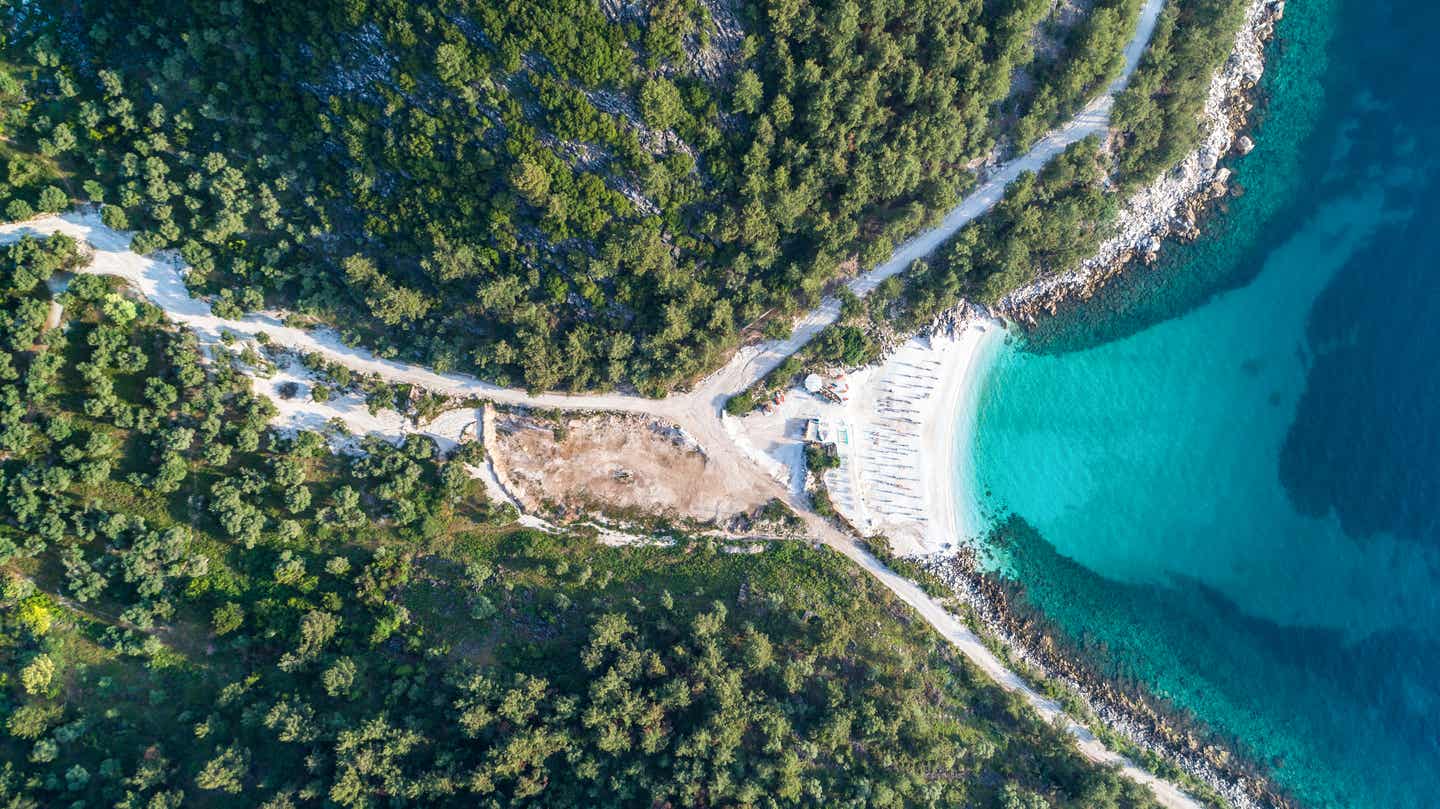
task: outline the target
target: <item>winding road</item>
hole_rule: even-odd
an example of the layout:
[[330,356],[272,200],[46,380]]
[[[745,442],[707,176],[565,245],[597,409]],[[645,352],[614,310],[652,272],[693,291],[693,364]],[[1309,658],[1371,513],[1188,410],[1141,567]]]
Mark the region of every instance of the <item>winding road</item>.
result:
[[[107,229],[93,212],[79,212],[0,226],[0,245],[27,235],[67,234],[92,246],[93,260],[82,272],[116,275],[199,336],[202,345],[214,346],[225,332],[252,337],[264,331],[272,343],[303,352],[315,352],[351,368],[449,395],[546,408],[642,413],[668,420],[688,431],[734,486],[761,501],[775,497],[790,503],[803,518],[811,536],[849,557],[914,610],[973,663],[1004,688],[1019,694],[1045,721],[1058,722],[1076,739],[1080,752],[1090,761],[1118,767],[1125,776],[1150,788],[1162,805],[1171,809],[1198,809],[1201,805],[1172,782],[1156,777],[1105,746],[1055,702],[1037,692],[993,654],[974,633],[914,583],[896,574],[849,536],[809,510],[809,506],[736,445],[725,428],[724,405],[728,398],[763,377],[839,317],[840,299],[831,295],[796,322],[789,338],[761,343],[738,351],[726,365],[700,382],[693,391],[655,400],[627,394],[530,394],[522,390],[503,388],[463,374],[439,373],[419,366],[383,359],[365,350],[344,345],[332,331],[291,328],[274,315],[255,314],[234,320],[217,317],[207,302],[190,296],[177,260],[167,255],[142,256],[130,250],[131,234]],[[1126,86],[1154,30],[1164,0],[1146,0],[1125,54],[1125,67],[1117,79],[1065,125],[1051,132],[1021,155],[999,166],[936,225],[899,247],[887,261],[847,282],[848,289],[861,298],[926,255],[1001,200],[1007,186],[1027,171],[1036,171],[1075,142],[1108,129],[1115,94]]]

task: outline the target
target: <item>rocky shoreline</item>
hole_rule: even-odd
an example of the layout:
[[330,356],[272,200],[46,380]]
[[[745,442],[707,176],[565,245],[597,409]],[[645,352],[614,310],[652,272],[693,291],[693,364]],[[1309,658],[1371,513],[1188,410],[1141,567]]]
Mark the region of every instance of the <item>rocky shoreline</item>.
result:
[[1248,6],[1231,54],[1211,82],[1203,113],[1205,134],[1199,147],[1178,164],[1132,195],[1119,214],[1113,235],[1103,242],[1095,255],[1073,270],[1037,281],[1008,295],[994,307],[1000,315],[1027,328],[1060,311],[1065,305],[1089,299],[1134,262],[1153,263],[1167,237],[1190,242],[1200,234],[1199,222],[1214,202],[1239,191],[1230,187],[1231,170],[1219,164],[1229,155],[1246,155],[1255,145],[1244,133],[1254,102],[1252,96],[1264,69],[1264,45],[1273,37],[1275,23],[1284,16],[1285,0],[1255,0]]
[[979,569],[973,550],[966,548],[957,553],[935,554],[919,562],[970,607],[986,634],[1002,643],[1010,658],[1040,672],[1044,678],[1063,685],[1106,727],[1137,748],[1173,764],[1238,809],[1293,809],[1295,804],[1273,786],[1256,765],[1218,743],[1192,721],[1161,704],[1141,688],[1124,685],[1101,673],[1066,643],[1057,639],[1058,633],[1040,616],[1016,604],[1017,590]]
[[[1069,272],[1033,283],[991,307],[964,301],[936,317],[916,334],[881,329],[872,335],[880,345],[879,357],[861,366],[842,366],[834,370],[856,371],[861,367],[880,366],[910,339],[954,334],[974,320],[997,316],[1028,327],[1069,303],[1087,299],[1136,261],[1153,262],[1165,238],[1195,239],[1200,233],[1199,220],[1214,202],[1230,193],[1230,170],[1219,165],[1227,155],[1248,153],[1254,144],[1243,133],[1254,105],[1251,96],[1263,70],[1264,48],[1284,10],[1284,0],[1254,0],[1248,5],[1231,54],[1212,80],[1203,113],[1205,133],[1200,146],[1176,166],[1128,198],[1111,235],[1091,258]],[[1012,657],[1066,688],[1107,728],[1151,757],[1170,763],[1238,809],[1289,809],[1295,805],[1272,785],[1258,767],[1215,741],[1207,732],[1141,690],[1106,677],[1057,640],[1057,634],[1038,617],[1014,603],[1015,593],[1000,581],[980,571],[969,551],[905,558],[918,563],[972,608],[988,635],[1004,645]],[[859,538],[864,535],[839,516],[831,517],[845,533]],[[813,477],[807,477],[807,491],[818,488]]]
[[[1285,0],[1256,0],[1249,4],[1230,56],[1212,80],[1204,109],[1205,134],[1199,147],[1173,168],[1128,198],[1112,233],[1092,257],[1071,271],[1038,281],[1007,296],[991,311],[1027,329],[1071,304],[1089,299],[1135,262],[1153,263],[1167,237],[1190,241],[1200,236],[1200,220],[1218,200],[1238,191],[1230,186],[1231,170],[1220,165],[1226,156],[1247,154],[1255,144],[1244,134],[1263,67],[1264,50],[1284,12]],[[986,631],[1004,645],[1011,656],[1068,688],[1103,724],[1140,749],[1171,763],[1239,809],[1288,808],[1295,805],[1275,788],[1253,762],[1246,761],[1139,688],[1125,686],[1104,675],[1062,643],[1043,619],[1014,603],[1018,592],[979,569],[971,550],[937,555],[919,561],[970,606]]]

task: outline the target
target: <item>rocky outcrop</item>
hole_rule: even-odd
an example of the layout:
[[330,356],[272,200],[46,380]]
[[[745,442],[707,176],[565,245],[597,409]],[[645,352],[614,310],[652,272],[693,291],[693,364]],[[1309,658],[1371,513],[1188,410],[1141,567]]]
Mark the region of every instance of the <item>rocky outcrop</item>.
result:
[[1230,193],[1230,170],[1219,165],[1228,154],[1247,154],[1255,147],[1252,139],[1240,134],[1247,124],[1253,104],[1249,97],[1262,75],[1264,45],[1273,35],[1274,24],[1283,14],[1284,3],[1273,0],[1255,0],[1249,5],[1230,57],[1213,78],[1201,118],[1205,134],[1199,147],[1167,172],[1131,196],[1118,216],[1113,233],[1093,256],[1072,271],[1041,280],[1008,296],[996,307],[1003,315],[1023,325],[1032,326],[1041,318],[1054,314],[1066,303],[1089,298],[1133,261],[1154,262],[1165,238],[1174,237],[1186,242],[1200,235],[1198,221],[1214,201]]
[[920,560],[923,566],[951,588],[970,608],[987,634],[1003,643],[1010,657],[1036,670],[1047,680],[1063,684],[1101,723],[1141,749],[1170,762],[1239,809],[1293,809],[1294,803],[1276,791],[1252,764],[1234,755],[1194,722],[1171,711],[1137,687],[1127,686],[1097,672],[1083,657],[1061,640],[1042,617],[1016,605],[1016,592],[1000,580],[979,570],[972,551],[964,548],[957,554],[939,554]]

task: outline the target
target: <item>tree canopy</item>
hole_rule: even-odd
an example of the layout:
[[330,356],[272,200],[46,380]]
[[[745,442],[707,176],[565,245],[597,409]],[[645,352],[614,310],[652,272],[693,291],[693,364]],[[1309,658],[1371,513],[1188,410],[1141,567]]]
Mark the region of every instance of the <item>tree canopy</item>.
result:
[[221,343],[204,363],[195,338],[99,276],[77,275],[63,294],[63,323],[46,331],[47,277],[78,262],[78,245],[58,237],[20,240],[0,255],[0,689],[0,802],[7,806],[220,807],[571,806],[1152,806],[1145,789],[1084,761],[1068,738],[971,667],[947,642],[839,555],[786,542],[755,555],[720,553],[711,540],[679,537],[676,547],[612,548],[586,535],[555,535],[519,528],[512,510],[489,503],[462,466],[474,451],[443,457],[429,439],[362,439],[357,453],[336,456],[321,433],[270,430],[273,407],[238,370],[242,348]]
[[[746,326],[808,307],[848,266],[872,264],[959,196],[997,140],[1016,135],[1001,113],[1013,73],[1034,59],[1030,39],[1051,10],[1045,0],[834,0],[812,4],[766,0],[727,5],[675,0],[630,6],[571,0],[513,4],[484,0],[359,0],[281,5],[224,0],[40,3],[8,8],[5,130],[15,136],[0,201],[10,219],[62,208],[74,197],[104,204],[107,224],[137,229],[136,249],[178,248],[194,269],[188,281],[229,316],[270,303],[286,304],[386,353],[533,389],[632,386],[654,394],[695,376],[735,346]],[[1132,0],[1107,4],[1069,40],[1064,65],[1039,68],[1041,92],[1071,105],[1098,87],[1133,24]]]

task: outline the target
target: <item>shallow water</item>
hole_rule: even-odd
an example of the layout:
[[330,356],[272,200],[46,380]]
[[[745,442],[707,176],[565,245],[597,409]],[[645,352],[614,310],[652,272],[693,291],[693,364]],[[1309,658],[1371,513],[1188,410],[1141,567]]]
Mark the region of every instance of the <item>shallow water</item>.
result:
[[1034,530],[1009,530],[991,542],[1000,566],[1024,586],[1031,601],[1108,671],[1137,679],[1273,767],[1276,780],[1306,805],[1329,807],[1440,806],[1440,376],[1440,282],[1432,231],[1440,224],[1440,104],[1435,103],[1428,31],[1440,30],[1440,10],[1418,0],[1373,3],[1314,0],[1289,4],[1268,64],[1256,151],[1233,166],[1245,193],[1209,222],[1200,242],[1168,251],[1159,268],[1135,273],[1105,296],[997,353],[980,392],[972,462],[958,465],[992,518],[1014,515]]

